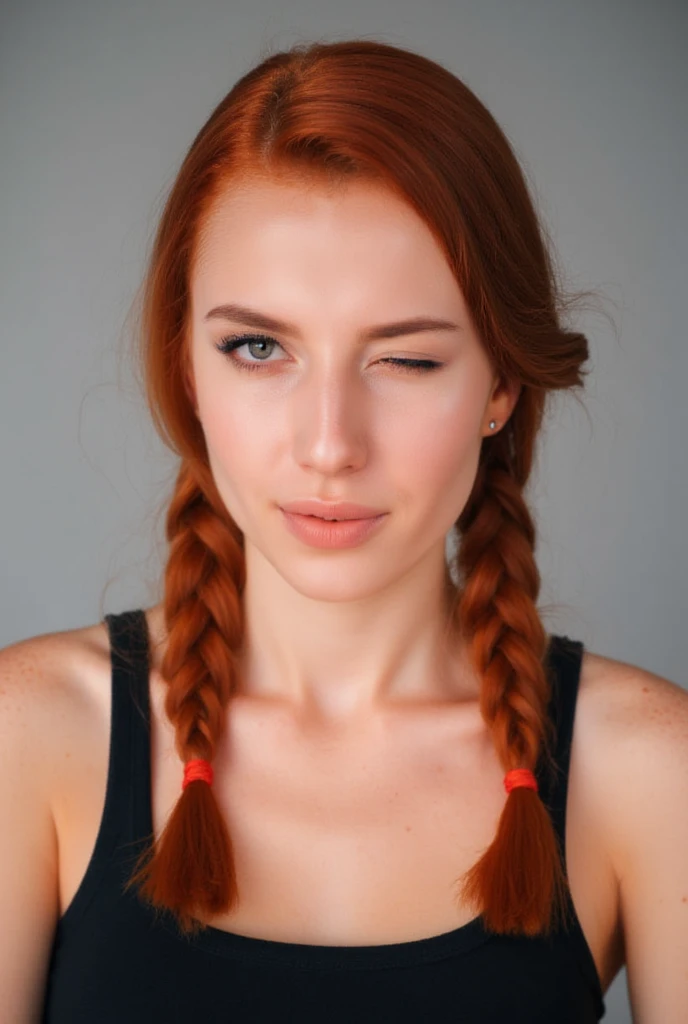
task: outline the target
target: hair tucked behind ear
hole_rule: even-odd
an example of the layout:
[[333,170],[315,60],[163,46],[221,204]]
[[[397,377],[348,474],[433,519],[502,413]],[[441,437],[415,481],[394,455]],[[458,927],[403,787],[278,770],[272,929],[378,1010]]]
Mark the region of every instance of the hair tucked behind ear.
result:
[[[243,629],[242,593],[244,582],[243,536],[225,511],[206,468],[184,464],[181,468],[167,517],[167,537],[170,547],[165,579],[164,612],[168,638],[160,672],[169,685],[164,708],[176,731],[176,748],[182,763],[197,757],[212,762],[236,679],[235,653],[240,646]],[[155,908],[173,910],[183,931],[195,932],[200,926],[192,911],[214,914],[231,908],[238,899],[231,840],[211,787],[202,781],[190,782],[183,790],[155,847],[148,847],[128,885],[138,884],[142,896]]]
[[[368,39],[302,45],[271,55],[243,76],[214,110],[187,153],[163,210],[144,284],[141,329],[141,357],[150,409],[161,438],[181,457],[181,470],[166,523],[170,552],[165,577],[164,607],[168,637],[161,671],[169,686],[165,710],[175,727],[179,759],[213,759],[237,675],[236,655],[242,640],[243,538],[216,491],[189,384],[190,280],[204,221],[218,196],[249,178],[331,186],[359,180],[383,185],[410,205],[432,230],[462,291],[475,331],[500,378],[520,384],[519,398],[507,423],[484,441],[473,490],[456,523],[462,537],[457,558],[464,585],[456,604],[457,622],[481,680],[481,708],[504,768],[535,768],[539,756],[548,756],[547,681],[543,664],[546,637],[535,606],[540,582],[534,556],[535,530],[523,497],[548,392],[581,386],[589,348],[584,335],[563,329],[558,318],[566,307],[521,169],[503,132],[476,96],[448,69],[418,54]],[[463,880],[462,896],[480,906],[487,927],[497,932],[546,932],[562,911],[565,880],[553,825],[537,792],[519,787],[508,794],[495,840]],[[193,781],[183,789],[162,836],[132,880],[155,906],[171,908],[184,930],[198,927],[197,917],[231,909],[238,897],[229,833],[207,782]]]

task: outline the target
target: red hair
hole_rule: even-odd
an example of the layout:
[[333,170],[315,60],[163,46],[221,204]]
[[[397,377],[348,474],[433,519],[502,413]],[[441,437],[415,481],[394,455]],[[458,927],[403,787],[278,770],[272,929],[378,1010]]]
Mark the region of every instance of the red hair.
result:
[[[446,68],[420,55],[377,41],[300,44],[270,56],[243,76],[217,106],[192,143],[165,203],[143,285],[140,352],[150,410],[162,439],[180,458],[179,472],[165,523],[169,546],[163,600],[167,639],[161,670],[168,687],[164,709],[176,731],[176,749],[183,763],[197,757],[212,762],[238,676],[236,654],[243,636],[242,594],[245,578],[243,536],[222,502],[210,471],[203,434],[187,389],[190,274],[201,227],[217,194],[247,176],[335,185],[350,180],[378,180],[419,212],[445,253],[487,354],[503,380],[520,382],[521,390],[511,417],[498,433],[484,438],[474,485],[459,519],[454,620],[481,681],[480,706],[505,772],[516,767],[534,771],[541,757],[551,766],[550,684],[545,667],[547,636],[536,606],[541,581],[534,555],[536,529],[524,497],[548,391],[581,387],[588,350],[587,338],[561,324],[564,302],[521,168],[502,130],[473,92]],[[547,810],[536,790],[518,786],[508,793],[494,841],[460,882],[459,897],[480,909],[485,927],[496,933],[547,934],[565,913],[566,882],[561,851]],[[210,785],[196,780],[181,791],[160,839],[149,844],[130,881],[151,905],[172,911],[184,932],[204,927],[197,916],[229,911],[239,900],[230,837]]]

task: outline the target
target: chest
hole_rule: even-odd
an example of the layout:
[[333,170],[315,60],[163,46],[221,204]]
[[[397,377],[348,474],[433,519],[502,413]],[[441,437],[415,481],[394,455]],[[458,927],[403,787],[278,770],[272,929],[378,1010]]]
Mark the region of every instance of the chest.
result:
[[[275,939],[332,944],[381,944],[448,931],[476,916],[474,908],[457,906],[453,891],[460,873],[476,859],[481,843],[488,843],[505,799],[500,770],[488,745],[466,720],[441,721],[431,713],[413,722],[369,723],[366,730],[320,732],[306,737],[278,714],[271,719],[250,712],[236,716],[217,755],[216,792],[232,833],[242,902],[232,914],[212,921],[215,926]],[[165,780],[160,779],[160,798],[164,801]]]
[[[474,918],[476,909],[456,903],[456,883],[492,840],[504,802],[503,771],[476,712],[464,709],[399,716],[396,721],[375,720],[363,730],[300,730],[283,714],[238,703],[216,755],[214,791],[232,835],[240,899],[237,909],[208,920],[215,928],[276,940],[320,944],[366,945],[406,941],[450,931]],[[573,755],[567,809],[566,859],[573,901],[605,988],[615,971],[618,909],[613,880],[604,869],[605,857],[586,813],[584,788],[577,785]],[[69,808],[58,824],[60,912],[69,904],[85,872],[98,830],[106,788],[109,718],[105,708],[99,726],[90,731],[78,756],[89,769],[75,773]],[[151,795],[154,832],[159,835],[181,789],[182,767],[174,750],[174,736],[162,712],[162,692],[152,688]]]

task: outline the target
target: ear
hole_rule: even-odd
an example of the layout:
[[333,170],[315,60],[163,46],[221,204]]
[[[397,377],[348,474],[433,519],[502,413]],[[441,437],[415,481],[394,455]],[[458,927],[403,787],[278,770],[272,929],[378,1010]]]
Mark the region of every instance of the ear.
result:
[[[482,436],[492,436],[502,429],[511,415],[521,393],[522,385],[515,381],[506,381],[500,378],[496,382],[489,402],[485,412]],[[491,430],[489,424],[492,420],[496,421],[496,427]]]

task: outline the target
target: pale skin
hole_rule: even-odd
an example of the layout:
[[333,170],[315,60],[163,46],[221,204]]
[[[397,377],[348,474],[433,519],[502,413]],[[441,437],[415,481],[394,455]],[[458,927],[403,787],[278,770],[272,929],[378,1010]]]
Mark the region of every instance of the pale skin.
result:
[[[456,905],[453,884],[491,841],[504,802],[503,773],[478,710],[479,684],[460,645],[446,642],[445,536],[466,503],[490,420],[504,427],[519,394],[495,378],[442,251],[412,209],[376,185],[358,183],[340,192],[265,182],[222,197],[206,223],[193,276],[189,390],[205,434],[215,481],[246,542],[245,639],[240,683],[214,763],[216,796],[231,827],[241,901],[236,911],[209,921],[218,928],[280,941],[353,945],[407,941],[451,930],[475,917],[475,908]],[[643,1024],[680,1024],[688,997],[688,750],[688,693],[647,670],[584,651],[569,779],[566,856],[572,897],[605,990],[626,962],[634,1020]],[[101,624],[23,640],[0,653],[0,922],[0,986],[0,1001],[11,1022],[38,1021],[54,927],[79,887],[92,852],[104,804],[110,724],[110,657],[105,626]],[[310,496],[356,501],[388,511],[383,528],[357,549],[313,550],[285,530],[277,503]],[[182,770],[163,708],[165,685],[159,672],[166,639],[161,605],[146,610],[152,642],[152,805],[158,835],[180,791]],[[365,341],[367,329],[420,316],[442,318],[457,327]],[[268,331],[207,313],[232,302],[292,324],[293,330]],[[242,347],[234,356],[263,366],[254,372],[237,369],[216,344],[239,332],[267,334],[276,344]],[[387,359],[424,359],[443,364],[426,375],[394,368]]]

